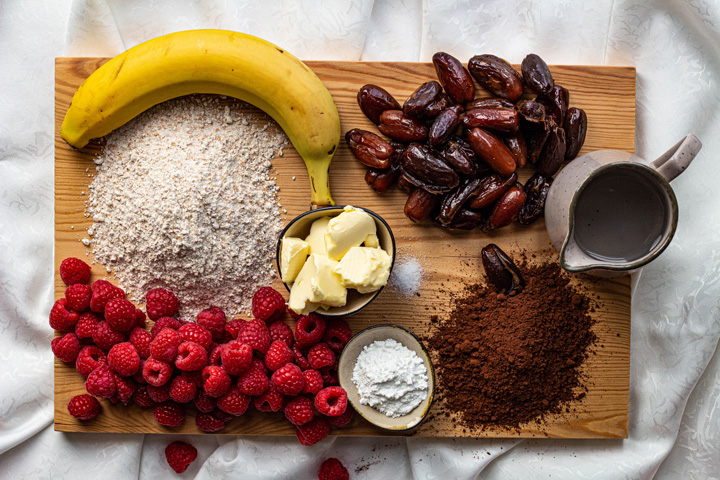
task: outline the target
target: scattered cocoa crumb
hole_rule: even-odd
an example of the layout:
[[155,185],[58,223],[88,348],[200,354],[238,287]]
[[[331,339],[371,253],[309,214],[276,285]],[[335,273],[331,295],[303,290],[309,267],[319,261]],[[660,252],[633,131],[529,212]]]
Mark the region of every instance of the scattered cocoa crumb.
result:
[[444,319],[431,316],[431,331],[428,344],[433,352],[438,382],[438,397],[448,418],[452,416],[461,428],[482,429],[503,427],[518,430],[520,425],[531,422],[541,425],[548,414],[572,413],[588,391],[579,368],[591,352],[590,348],[597,338],[592,330],[591,303],[587,295],[570,285],[570,280],[557,263],[531,265],[524,260],[520,267],[527,283],[522,292],[512,297],[496,293],[493,287],[483,284],[470,285],[452,297],[451,315]]

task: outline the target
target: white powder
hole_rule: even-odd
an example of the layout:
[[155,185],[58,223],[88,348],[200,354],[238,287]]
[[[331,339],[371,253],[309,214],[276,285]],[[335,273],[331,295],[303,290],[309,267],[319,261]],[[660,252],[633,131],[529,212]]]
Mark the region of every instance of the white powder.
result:
[[229,317],[248,311],[252,294],[258,287],[271,283],[274,273],[273,262],[277,237],[282,227],[277,187],[271,176],[271,160],[282,153],[288,137],[265,114],[248,113],[246,104],[236,102],[224,107],[218,97],[194,96],[173,100],[154,107],[108,136],[101,154],[95,159],[97,174],[91,185],[86,210],[95,222],[88,230],[96,260],[112,270],[116,279],[133,299],[142,301],[147,290],[157,287],[170,288],[179,296],[182,316],[191,316],[212,305],[221,306]]
[[393,339],[381,341],[376,341],[365,347],[359,355],[353,370],[352,380],[358,390],[361,404],[369,405],[387,416],[393,418],[408,414],[427,397],[428,381],[427,370],[422,360],[417,354]]
[[418,292],[423,276],[423,269],[421,264],[417,258],[410,256],[404,256],[397,259],[388,282],[390,286],[406,297],[410,297],[414,295]]

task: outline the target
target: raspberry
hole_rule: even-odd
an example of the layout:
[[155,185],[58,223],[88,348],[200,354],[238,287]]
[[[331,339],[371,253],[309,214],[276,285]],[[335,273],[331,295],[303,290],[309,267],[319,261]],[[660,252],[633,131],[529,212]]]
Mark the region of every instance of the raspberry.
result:
[[269,332],[271,337],[274,342],[280,340],[285,342],[289,347],[293,347],[294,339],[292,331],[290,327],[282,321],[274,321],[269,327]]
[[305,446],[310,446],[324,439],[329,433],[330,427],[326,419],[318,416],[316,416],[312,421],[300,426],[296,426],[296,435],[301,444]]
[[179,302],[177,296],[170,290],[162,288],[150,289],[146,294],[146,308],[147,316],[152,320],[156,320],[161,317],[165,316],[172,317],[178,312],[179,306]]
[[294,356],[295,362],[303,371],[312,368],[307,358],[300,348],[297,344],[292,346],[291,350]]
[[110,350],[114,345],[125,341],[125,336],[123,333],[116,331],[105,321],[101,321],[95,328],[92,335],[93,342],[100,348],[104,350]]
[[178,347],[182,341],[180,334],[177,331],[170,328],[164,328],[152,341],[150,346],[151,356],[157,359],[172,363],[176,359]]
[[297,321],[295,328],[295,336],[297,344],[302,348],[308,348],[317,343],[322,339],[326,328],[325,320],[317,314],[311,313],[310,314],[301,316]]
[[150,384],[147,385],[147,392],[149,397],[157,404],[164,403],[170,399],[169,393],[170,383],[168,382],[158,387],[154,386]]
[[344,413],[338,416],[327,417],[327,421],[333,426],[338,427],[344,427],[351,423],[354,417],[354,410],[349,404]]
[[318,476],[318,480],[349,480],[349,472],[337,458],[328,458],[322,464]]
[[127,332],[133,329],[136,324],[136,308],[131,302],[123,298],[115,298],[107,302],[104,313],[105,319],[114,330],[122,332]]
[[187,403],[193,400],[196,396],[197,390],[196,384],[182,376],[176,376],[171,381],[169,393],[171,399],[178,403]]
[[154,401],[150,396],[148,392],[148,385],[138,385],[132,397],[132,401],[139,406],[144,408],[156,405]]
[[211,307],[204,310],[199,313],[196,318],[197,324],[203,326],[211,333],[213,340],[220,340],[223,336],[226,320],[224,311],[218,307]]
[[249,345],[255,350],[261,353],[265,354],[268,350],[272,341],[269,331],[265,323],[257,319],[253,319],[244,323],[243,327],[238,334],[237,340],[241,342]]
[[235,319],[226,323],[224,327],[224,335],[228,334],[234,339],[236,339],[238,334],[246,322],[245,320],[239,319]]
[[208,363],[207,351],[200,345],[194,342],[185,341],[180,344],[177,349],[177,356],[175,359],[175,364],[177,368],[183,371],[201,371]]
[[337,365],[336,364],[332,366],[324,367],[320,370],[321,375],[322,375],[325,386],[335,386],[339,385],[339,381],[337,369]]
[[222,364],[226,371],[232,375],[240,375],[248,370],[252,362],[253,356],[252,348],[248,345],[237,340],[234,340],[219,347]]
[[63,260],[59,268],[59,271],[61,278],[66,285],[81,284],[88,283],[91,273],[91,267],[83,261],[77,258],[70,257]]
[[118,400],[124,404],[128,404],[132,398],[135,391],[137,389],[137,385],[134,380],[130,377],[123,377],[115,373],[116,393]]
[[50,326],[55,330],[60,332],[70,330],[75,325],[79,317],[79,313],[69,307],[68,302],[66,298],[59,298],[54,304],[50,312],[49,318]]
[[143,376],[147,383],[153,386],[159,387],[165,384],[169,381],[172,374],[173,367],[170,363],[151,357],[145,361],[143,368]]
[[208,350],[209,354],[208,355],[208,365],[221,365],[221,355],[224,345],[220,345],[213,342]]
[[264,365],[259,359],[253,359],[250,368],[238,378],[237,384],[241,391],[247,395],[257,396],[262,394],[269,389],[270,381],[267,376]]
[[328,344],[331,349],[336,353],[340,353],[349,340],[352,338],[352,331],[346,321],[341,318],[331,317],[326,322],[326,328],[323,337],[323,341]]
[[296,426],[303,425],[311,421],[314,417],[313,401],[304,396],[297,396],[290,400],[285,407],[284,412],[287,419]]
[[137,372],[140,366],[140,357],[134,346],[129,342],[122,342],[113,346],[108,353],[107,358],[108,365],[115,371],[122,376],[132,376]]
[[284,401],[284,396],[278,392],[275,386],[271,383],[267,391],[254,399],[254,405],[257,410],[264,412],[277,412],[282,409]]
[[271,371],[276,371],[287,363],[292,363],[295,357],[290,349],[284,341],[279,340],[272,343],[264,359],[266,367]]
[[349,480],[349,473],[348,471],[337,458],[327,458],[322,464],[318,476],[318,480]]
[[165,402],[155,407],[154,416],[157,422],[163,426],[174,427],[181,425],[183,423],[185,416],[184,410],[182,406],[173,402]]
[[322,414],[328,416],[338,416],[343,414],[347,407],[347,392],[341,387],[326,387],[316,394],[314,402],[315,408]]
[[129,341],[135,348],[140,358],[144,359],[149,357],[151,353],[150,346],[152,340],[151,335],[148,331],[144,329],[139,327],[135,327],[131,332],[129,336]]
[[104,364],[101,364],[88,375],[85,385],[87,392],[94,396],[105,398],[111,398],[116,392],[115,376],[110,367]]
[[117,298],[125,298],[125,292],[120,288],[105,280],[97,280],[92,285],[92,294],[90,302],[90,307],[93,312],[103,313],[106,305],[110,300]]
[[250,396],[241,392],[240,388],[237,385],[230,388],[228,392],[218,398],[217,404],[218,408],[225,412],[235,416],[243,415],[246,411],[249,405],[251,400]]
[[219,409],[216,409],[210,414],[214,417],[222,421],[226,424],[236,417]]
[[80,420],[89,420],[95,418],[100,412],[101,406],[97,399],[88,394],[75,395],[69,402],[67,407],[70,414],[74,417]]
[[225,423],[221,420],[216,418],[209,413],[197,413],[195,421],[196,421],[196,425],[200,430],[204,432],[211,433],[216,432],[221,430],[225,427]]
[[322,376],[320,372],[312,369],[307,370],[303,371],[303,376],[305,381],[305,385],[303,389],[302,393],[314,395],[318,393],[322,389],[324,384]]
[[68,333],[63,336],[55,338],[51,341],[51,348],[55,356],[65,362],[69,363],[75,361],[80,351],[80,345],[78,339],[74,333]]
[[67,304],[71,309],[80,312],[90,309],[91,288],[88,284],[76,283],[68,287],[65,292],[65,297],[67,300]]
[[270,287],[262,287],[254,293],[252,300],[252,313],[254,317],[269,324],[285,312],[286,308],[286,303],[284,297],[277,291]]
[[150,332],[153,339],[157,336],[157,334],[165,328],[170,328],[175,330],[179,330],[182,325],[177,319],[170,317],[159,317],[155,322]]
[[211,366],[213,365],[205,367],[202,371],[203,385],[203,389],[207,395],[217,398],[224,394],[229,390],[231,383],[231,378],[223,367],[219,366]]
[[168,445],[165,450],[165,455],[168,463],[173,470],[177,473],[183,473],[187,468],[197,457],[197,449],[193,446],[184,442],[177,441]]
[[318,370],[324,367],[332,366],[335,362],[335,354],[326,343],[320,342],[310,348],[307,357],[312,368]]
[[83,377],[87,378],[90,373],[102,364],[106,364],[106,357],[104,352],[98,347],[94,345],[88,345],[81,349],[77,357],[75,365],[77,370]]
[[209,348],[212,342],[212,334],[203,326],[193,323],[189,323],[181,326],[178,330],[184,342],[185,341],[189,341],[194,342],[200,345],[205,349]]
[[96,327],[101,320],[99,316],[94,313],[90,312],[86,312],[81,314],[80,314],[77,322],[75,326],[75,332],[76,336],[80,339],[90,339]]
[[135,326],[144,329],[146,328],[146,317],[145,313],[141,310],[137,308],[135,310]]
[[198,391],[197,396],[192,400],[199,412],[206,413],[212,412],[217,406],[217,399],[208,395],[202,391]]
[[271,380],[276,386],[279,392],[285,395],[291,396],[298,395],[302,390],[304,386],[304,378],[301,370],[296,364],[288,363],[276,371],[272,375]]

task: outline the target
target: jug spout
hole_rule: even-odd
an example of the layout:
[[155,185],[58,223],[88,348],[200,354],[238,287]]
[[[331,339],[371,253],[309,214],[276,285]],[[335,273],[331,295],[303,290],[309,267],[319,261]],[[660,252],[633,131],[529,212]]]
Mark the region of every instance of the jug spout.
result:
[[600,262],[595,258],[587,254],[578,244],[573,232],[571,230],[560,252],[559,259],[561,266],[567,271],[573,273],[580,273],[599,268],[604,268],[607,266]]
[[703,146],[695,135],[690,134],[677,143],[657,159],[651,162],[652,167],[656,169],[667,181],[671,181],[683,172],[689,165]]

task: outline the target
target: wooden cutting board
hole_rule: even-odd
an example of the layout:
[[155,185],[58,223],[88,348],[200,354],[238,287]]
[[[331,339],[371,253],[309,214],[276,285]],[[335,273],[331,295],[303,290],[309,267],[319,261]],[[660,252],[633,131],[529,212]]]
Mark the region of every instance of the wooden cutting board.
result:
[[[393,229],[400,255],[412,255],[422,260],[425,275],[419,295],[409,300],[386,288],[371,306],[348,320],[354,332],[375,324],[396,322],[423,336],[429,332],[431,315],[446,315],[451,300],[439,291],[459,291],[463,285],[483,280],[479,251],[492,241],[511,254],[523,250],[539,259],[557,260],[541,220],[529,227],[510,226],[488,236],[480,232],[449,232],[434,226],[413,225],[402,213],[406,195],[395,188],[381,196],[372,191],[364,182],[364,168],[355,160],[343,142],[331,166],[331,188],[336,203],[366,207],[382,215]],[[476,432],[458,427],[444,415],[442,403],[435,402],[429,419],[413,435],[439,437],[471,437],[628,438],[630,315],[630,278],[603,280],[578,275],[573,279],[597,299],[598,307],[593,313],[598,342],[584,367],[589,391],[583,401],[573,405],[574,414],[550,417],[542,426],[526,425],[517,430],[501,429]],[[76,152],[59,137],[60,125],[73,95],[83,80],[107,59],[103,58],[57,58],[56,62],[55,209],[55,299],[64,296],[65,287],[57,273],[60,262],[69,255],[85,259],[89,249],[80,242],[91,223],[84,215],[84,203],[94,168],[92,157],[100,151],[96,142]],[[634,151],[635,115],[635,69],[631,67],[550,66],[556,82],[570,90],[570,104],[587,111],[589,128],[582,153],[599,149]],[[431,63],[352,62],[307,62],[330,89],[340,112],[343,133],[352,128],[376,129],[360,112],[356,102],[357,90],[368,82],[387,88],[401,103],[420,83],[436,78]],[[151,411],[134,406],[113,405],[102,399],[103,413],[91,422],[78,422],[65,409],[71,397],[85,392],[83,379],[72,366],[55,359],[55,430],[78,432],[175,433],[200,433],[191,414],[179,428],[169,429],[156,424]],[[286,220],[309,209],[308,177],[300,157],[289,147],[280,161],[273,162],[282,203],[287,210]],[[281,413],[267,414],[251,410],[232,421],[220,434],[294,435],[294,430]],[[336,435],[363,436],[390,435],[356,416],[350,427],[332,430]],[[102,265],[93,265],[93,280],[107,277]],[[519,173],[522,183],[533,173],[529,167]],[[284,292],[279,281],[275,287]]]

